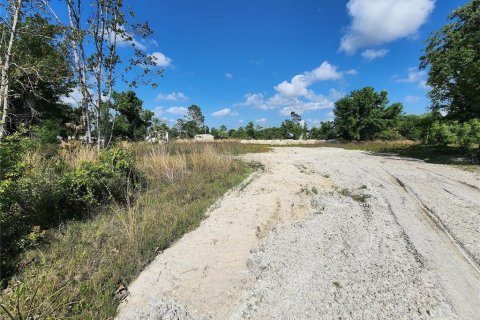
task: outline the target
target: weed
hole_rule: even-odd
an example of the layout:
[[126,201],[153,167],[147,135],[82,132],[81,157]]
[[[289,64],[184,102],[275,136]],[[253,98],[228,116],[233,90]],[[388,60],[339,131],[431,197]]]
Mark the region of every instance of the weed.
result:
[[349,197],[355,201],[363,203],[366,202],[367,199],[370,198],[370,195],[362,194],[356,194],[351,191],[351,190],[344,188],[336,191],[343,196]]

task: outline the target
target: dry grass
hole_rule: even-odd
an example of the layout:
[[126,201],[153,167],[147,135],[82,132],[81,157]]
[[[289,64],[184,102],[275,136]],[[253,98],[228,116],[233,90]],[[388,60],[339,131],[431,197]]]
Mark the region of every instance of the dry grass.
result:
[[[245,179],[252,170],[244,164],[231,156],[241,151],[241,147],[231,145],[193,144],[161,146],[141,143],[125,145],[137,156],[137,165],[146,178],[145,189],[138,193],[132,202],[127,201],[127,205],[112,205],[99,209],[97,215],[87,221],[73,221],[47,233],[47,243],[24,254],[21,261],[22,271],[11,280],[9,287],[2,293],[0,303],[6,308],[0,311],[0,318],[25,319],[31,318],[72,319],[108,319],[114,317],[118,301],[113,295],[120,284],[128,285],[157,254],[186,232],[195,228],[201,221],[207,208],[227,190]],[[65,151],[62,157],[75,167],[82,159],[95,158],[95,152],[80,147]]]
[[73,168],[77,168],[82,161],[92,161],[96,159],[98,152],[96,148],[87,146],[76,141],[73,141],[63,145],[62,146],[59,152],[60,155],[66,163],[68,165]]

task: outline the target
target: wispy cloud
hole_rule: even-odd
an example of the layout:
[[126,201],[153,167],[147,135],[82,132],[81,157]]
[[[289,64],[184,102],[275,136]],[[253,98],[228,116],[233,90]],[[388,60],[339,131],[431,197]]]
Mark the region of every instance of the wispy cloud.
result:
[[168,94],[159,93],[156,98],[157,100],[176,101],[186,101],[189,99],[184,93],[180,92],[172,92]]
[[426,75],[426,72],[422,70],[418,70],[417,68],[413,67],[408,69],[408,73],[407,77],[403,78],[396,76],[394,76],[394,80],[399,83],[410,83],[423,81]]
[[362,57],[368,60],[372,60],[386,56],[388,54],[389,50],[385,49],[377,49],[379,50],[372,49],[368,49],[362,52]]
[[414,104],[420,102],[421,98],[417,96],[415,96],[409,95],[405,97],[404,100],[407,103]]
[[164,112],[164,111],[162,106],[156,106],[158,107],[154,107],[152,110],[157,118],[161,116]]
[[229,108],[225,108],[220,110],[219,110],[212,113],[212,116],[217,117],[229,116],[233,116],[238,115],[238,113],[233,111]]
[[225,78],[230,79],[232,79],[234,77],[232,73],[227,72],[226,74],[225,72]]
[[186,115],[188,111],[188,109],[184,107],[171,107],[167,109],[166,112],[179,115]]

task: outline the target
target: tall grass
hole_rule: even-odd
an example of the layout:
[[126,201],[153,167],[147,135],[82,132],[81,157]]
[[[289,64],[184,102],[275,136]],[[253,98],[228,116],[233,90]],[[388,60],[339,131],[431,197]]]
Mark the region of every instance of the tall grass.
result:
[[[230,145],[208,144],[155,145],[141,143],[124,146],[135,154],[136,167],[144,178],[142,190],[129,189],[125,197],[125,203],[115,203],[98,208],[96,214],[84,221],[70,221],[53,230],[48,230],[44,236],[44,244],[23,254],[19,264],[20,270],[11,280],[8,287],[1,295],[0,317],[16,319],[41,318],[107,319],[114,317],[119,300],[115,296],[115,292],[120,285],[128,285],[151,260],[180,236],[196,227],[204,217],[205,210],[227,190],[245,179],[251,170],[246,164],[234,159],[233,154],[241,152],[241,147]],[[88,150],[74,148],[61,156],[72,166],[78,166],[78,159],[90,159],[95,156]]]

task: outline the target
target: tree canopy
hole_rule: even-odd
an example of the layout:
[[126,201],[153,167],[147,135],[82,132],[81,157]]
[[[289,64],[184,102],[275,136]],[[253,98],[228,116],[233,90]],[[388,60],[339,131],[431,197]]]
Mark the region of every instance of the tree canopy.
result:
[[427,83],[432,89],[430,93],[433,109],[446,111],[448,118],[463,121],[475,118],[480,118],[480,0],[473,0],[450,14],[449,18],[451,22],[442,27],[438,32],[432,34],[428,40],[425,50],[425,54],[421,59],[420,69],[429,69],[429,75]]
[[382,132],[394,124],[400,114],[402,113],[403,107],[401,103],[395,103],[389,106],[388,93],[385,91],[377,92],[371,87],[366,87],[362,89],[353,91],[348,95],[335,103],[334,113],[335,117],[334,123],[337,131],[338,136],[342,139],[349,141],[353,140],[360,141],[368,140],[380,137]]

